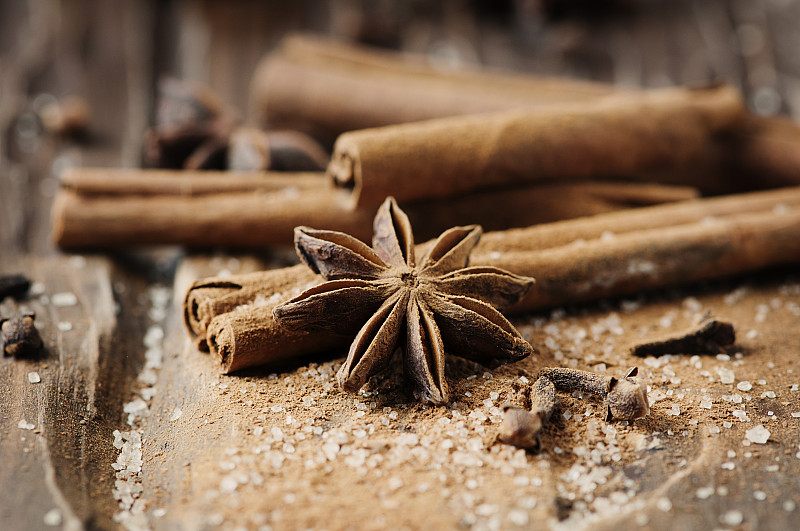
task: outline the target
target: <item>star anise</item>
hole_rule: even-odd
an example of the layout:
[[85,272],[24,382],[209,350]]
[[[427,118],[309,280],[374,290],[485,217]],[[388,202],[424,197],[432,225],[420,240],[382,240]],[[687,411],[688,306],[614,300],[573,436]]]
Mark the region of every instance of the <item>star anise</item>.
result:
[[276,307],[272,315],[281,326],[297,330],[320,330],[356,334],[345,362],[335,376],[345,391],[357,392],[372,375],[388,367],[394,351],[403,338],[405,370],[417,399],[438,404],[448,402],[448,388],[445,376],[445,344],[448,352],[492,368],[527,357],[534,350],[497,309],[511,306],[526,293],[534,281],[494,267],[467,267],[469,255],[483,231],[478,225],[451,228],[438,237],[417,266],[414,240],[409,220],[393,198],[387,198],[375,216],[372,248],[345,233],[301,227],[295,228],[295,246],[301,259],[327,281]]

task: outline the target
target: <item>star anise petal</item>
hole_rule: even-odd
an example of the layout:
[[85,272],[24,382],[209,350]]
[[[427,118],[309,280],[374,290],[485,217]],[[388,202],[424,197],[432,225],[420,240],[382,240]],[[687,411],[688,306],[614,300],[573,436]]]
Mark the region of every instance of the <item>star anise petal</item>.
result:
[[528,291],[535,281],[531,278],[519,276],[498,268],[487,266],[475,266],[457,270],[437,278],[430,279],[429,282],[436,291],[452,295],[460,295],[480,300],[500,309],[508,308],[518,302]]
[[387,367],[397,346],[407,309],[409,294],[408,290],[399,290],[385,301],[359,331],[350,348],[347,359],[337,372],[336,377],[339,384],[345,391],[356,392],[365,384],[369,377]]
[[443,341],[434,316],[427,304],[415,292],[409,300],[407,318],[407,341],[404,362],[407,373],[413,381],[415,397],[420,400],[436,404],[441,404],[448,401],[448,390],[445,374],[445,354]]
[[374,234],[372,243],[375,251],[385,262],[394,266],[402,266],[415,267],[414,239],[411,225],[407,216],[399,207],[393,197],[389,197],[380,207],[373,223]]
[[435,276],[444,274],[457,269],[466,267],[472,250],[479,240],[483,229],[477,225],[451,228],[441,234],[427,253],[421,263],[421,273],[427,276]]
[[375,312],[388,297],[400,287],[399,282],[388,279],[380,281],[369,281],[356,279],[330,281],[308,289],[296,297],[274,308],[273,316],[280,325],[290,330],[327,331],[345,334],[355,333]]
[[476,299],[460,296],[448,296],[434,293],[427,297],[427,302],[436,316],[436,322],[450,353],[479,363],[490,368],[517,361],[530,355],[533,351],[529,343],[522,338],[510,322],[491,306]]
[[321,275],[327,280],[346,278],[374,279],[380,277],[388,267],[382,258],[371,248],[359,240],[345,233],[334,231],[318,230],[303,226],[295,228],[294,235],[295,247],[300,258],[315,272]]

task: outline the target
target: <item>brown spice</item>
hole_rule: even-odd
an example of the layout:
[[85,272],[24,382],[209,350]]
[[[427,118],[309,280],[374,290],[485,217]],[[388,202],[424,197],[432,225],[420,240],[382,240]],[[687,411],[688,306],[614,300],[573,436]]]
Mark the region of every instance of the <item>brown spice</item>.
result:
[[28,358],[36,356],[43,344],[42,340],[34,324],[35,314],[29,313],[16,318],[0,320],[0,350],[2,350],[4,356],[11,356],[15,358]]
[[[312,269],[328,281],[275,308],[272,314],[279,325],[289,329],[357,334],[344,364],[337,373],[337,381],[346,391],[357,392],[372,375],[388,367],[394,351],[400,343],[405,349],[404,365],[417,399],[436,404],[446,403],[450,397],[444,371],[446,343],[450,352],[490,367],[494,367],[521,359],[532,353],[532,348],[495,308],[511,306],[522,297],[534,281],[494,268],[466,267],[470,252],[480,238],[481,230],[479,226],[457,227],[443,233],[417,265],[414,241],[409,220],[391,197],[384,202],[375,218],[372,248],[344,233],[299,227],[295,231],[295,243],[299,256]],[[405,342],[399,338],[407,333]]]
[[503,421],[498,439],[503,442],[525,449],[533,449],[541,447],[541,431],[545,423],[549,421],[557,405],[557,400],[553,383],[547,377],[538,377],[530,390],[530,396],[531,406],[530,411],[511,405],[505,405]]
[[631,354],[637,356],[659,356],[669,354],[715,354],[725,352],[725,348],[735,343],[735,331],[733,325],[730,323],[713,319],[703,324],[700,328],[696,328],[684,333],[679,336],[637,345],[631,349]]

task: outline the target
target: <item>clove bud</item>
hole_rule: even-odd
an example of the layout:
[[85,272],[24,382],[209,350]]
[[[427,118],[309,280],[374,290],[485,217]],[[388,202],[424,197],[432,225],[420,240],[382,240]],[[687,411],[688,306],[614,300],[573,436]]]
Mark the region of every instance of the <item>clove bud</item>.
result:
[[17,358],[32,357],[37,354],[43,343],[41,338],[34,324],[35,314],[29,313],[21,316],[15,319],[4,319],[0,320],[0,348],[5,356],[10,356]]
[[503,405],[504,417],[500,433],[498,437],[500,441],[525,449],[533,449],[541,447],[541,431],[544,425],[548,421],[556,407],[555,389],[553,383],[546,378],[540,376],[531,388],[531,411],[509,404]]

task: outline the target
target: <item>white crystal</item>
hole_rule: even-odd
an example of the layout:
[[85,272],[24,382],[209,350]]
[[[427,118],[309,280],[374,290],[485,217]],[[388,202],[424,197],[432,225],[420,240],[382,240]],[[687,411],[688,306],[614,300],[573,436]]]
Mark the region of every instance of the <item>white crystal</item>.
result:
[[736,526],[740,525],[743,521],[743,513],[738,510],[730,510],[723,515],[721,519],[724,524],[732,526]]
[[770,436],[770,431],[760,424],[745,432],[746,439],[753,443],[760,444],[766,444]]
[[44,516],[43,519],[44,524],[50,526],[57,526],[61,525],[62,521],[62,516],[60,510],[56,508],[49,510]]
[[29,372],[27,376],[28,378],[29,383],[33,384],[41,382],[41,380],[40,376],[37,372],[33,371],[35,372]]
[[696,494],[697,498],[704,500],[708,498],[713,495],[715,491],[714,487],[702,487],[697,489]]
[[74,306],[78,304],[78,300],[76,295],[71,292],[60,292],[52,295],[50,300],[54,306],[59,307],[65,307]]
[[720,377],[720,381],[725,384],[731,384],[734,382],[735,378],[734,372],[729,369],[721,368],[717,371]]

